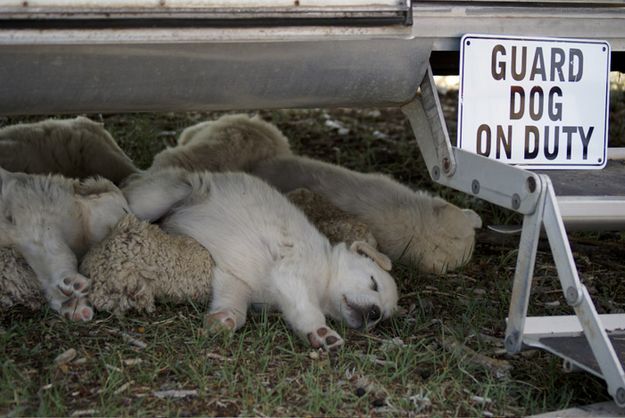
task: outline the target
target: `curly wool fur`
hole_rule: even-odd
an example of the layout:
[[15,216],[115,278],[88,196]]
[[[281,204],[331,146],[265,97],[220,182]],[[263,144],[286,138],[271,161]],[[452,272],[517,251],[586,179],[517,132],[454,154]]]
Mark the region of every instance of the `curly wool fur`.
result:
[[133,215],[128,215],[119,222],[111,235],[91,249],[80,265],[81,272],[93,280],[89,299],[96,309],[119,314],[131,309],[150,312],[154,311],[156,300],[169,300],[175,302],[193,301],[207,302],[211,294],[211,284],[212,260],[207,250],[190,237],[169,235],[156,226],[139,220]]
[[18,252],[11,248],[5,247],[0,247],[0,311],[6,310],[14,305],[22,305],[34,310],[38,309],[46,303],[44,295],[35,273],[30,267],[24,258],[21,257]]

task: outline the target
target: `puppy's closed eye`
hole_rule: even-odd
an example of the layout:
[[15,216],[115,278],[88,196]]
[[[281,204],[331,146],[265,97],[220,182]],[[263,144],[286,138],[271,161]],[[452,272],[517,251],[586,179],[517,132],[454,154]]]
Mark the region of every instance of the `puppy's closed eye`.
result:
[[373,291],[378,292],[378,284],[374,277],[372,276],[370,277],[372,282],[371,286],[370,286]]

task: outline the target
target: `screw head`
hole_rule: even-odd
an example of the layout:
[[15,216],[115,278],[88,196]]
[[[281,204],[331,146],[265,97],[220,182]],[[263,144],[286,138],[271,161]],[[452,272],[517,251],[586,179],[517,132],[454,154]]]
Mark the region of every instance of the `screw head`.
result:
[[432,170],[432,177],[434,180],[438,180],[440,177],[440,169],[438,166],[434,166]]
[[572,286],[571,286],[566,289],[565,296],[566,299],[568,304],[571,305],[575,304],[578,300],[579,294],[576,288]]
[[515,193],[512,197],[511,204],[513,209],[519,209],[519,208],[521,204],[521,200],[519,195]]
[[621,387],[619,387],[616,392],[615,399],[618,405],[622,406],[625,405],[625,388]]
[[527,180],[527,186],[530,193],[534,193],[536,190],[536,181],[534,177],[528,177]]
[[472,182],[471,187],[473,194],[479,194],[480,188],[480,184],[478,180],[474,179]]
[[446,174],[447,173],[450,171],[451,165],[450,159],[448,157],[444,157],[442,160],[442,164],[443,170]]

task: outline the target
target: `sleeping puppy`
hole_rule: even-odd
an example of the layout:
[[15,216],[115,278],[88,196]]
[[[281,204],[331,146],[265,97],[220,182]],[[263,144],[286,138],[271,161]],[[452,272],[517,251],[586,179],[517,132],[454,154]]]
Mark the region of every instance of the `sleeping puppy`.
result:
[[33,123],[24,123],[0,128],[0,167],[12,172],[22,172],[32,174],[61,174],[67,177],[83,179],[92,176],[99,175],[118,184],[129,175],[138,171],[131,160],[121,149],[101,124],[84,117],[77,117],[73,119],[51,119]]
[[90,280],[77,272],[77,258],[83,255],[91,245],[103,239],[123,215],[128,212],[128,206],[120,190],[107,179],[88,179],[82,182],[57,175],[46,176],[12,173],[0,168],[0,246],[14,247],[25,259],[37,276],[44,294],[51,308],[66,317],[75,320],[90,320],[94,314],[86,298]]
[[388,272],[391,268],[390,260],[365,242],[355,242],[349,248],[343,243],[332,246],[296,207],[277,191],[262,181],[243,173],[193,173],[178,169],[166,169],[135,177],[123,190],[134,214],[141,219],[152,221],[158,220],[166,231],[190,236],[208,249],[215,262],[213,273],[213,299],[206,319],[210,326],[219,325],[231,330],[237,330],[244,324],[248,307],[254,303],[278,308],[294,331],[313,346],[332,350],[344,344],[342,338],[326,325],[325,316],[345,322],[349,327],[368,329],[384,318],[388,318],[396,308],[398,296],[395,282]]

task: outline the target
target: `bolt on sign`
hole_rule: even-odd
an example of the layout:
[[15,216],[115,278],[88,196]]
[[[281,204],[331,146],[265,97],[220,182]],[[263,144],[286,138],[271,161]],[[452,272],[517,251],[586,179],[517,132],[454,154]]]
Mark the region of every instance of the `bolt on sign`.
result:
[[530,169],[600,169],[606,165],[608,129],[610,46],[606,41],[478,35],[466,35],[461,39],[458,147],[483,156]]

